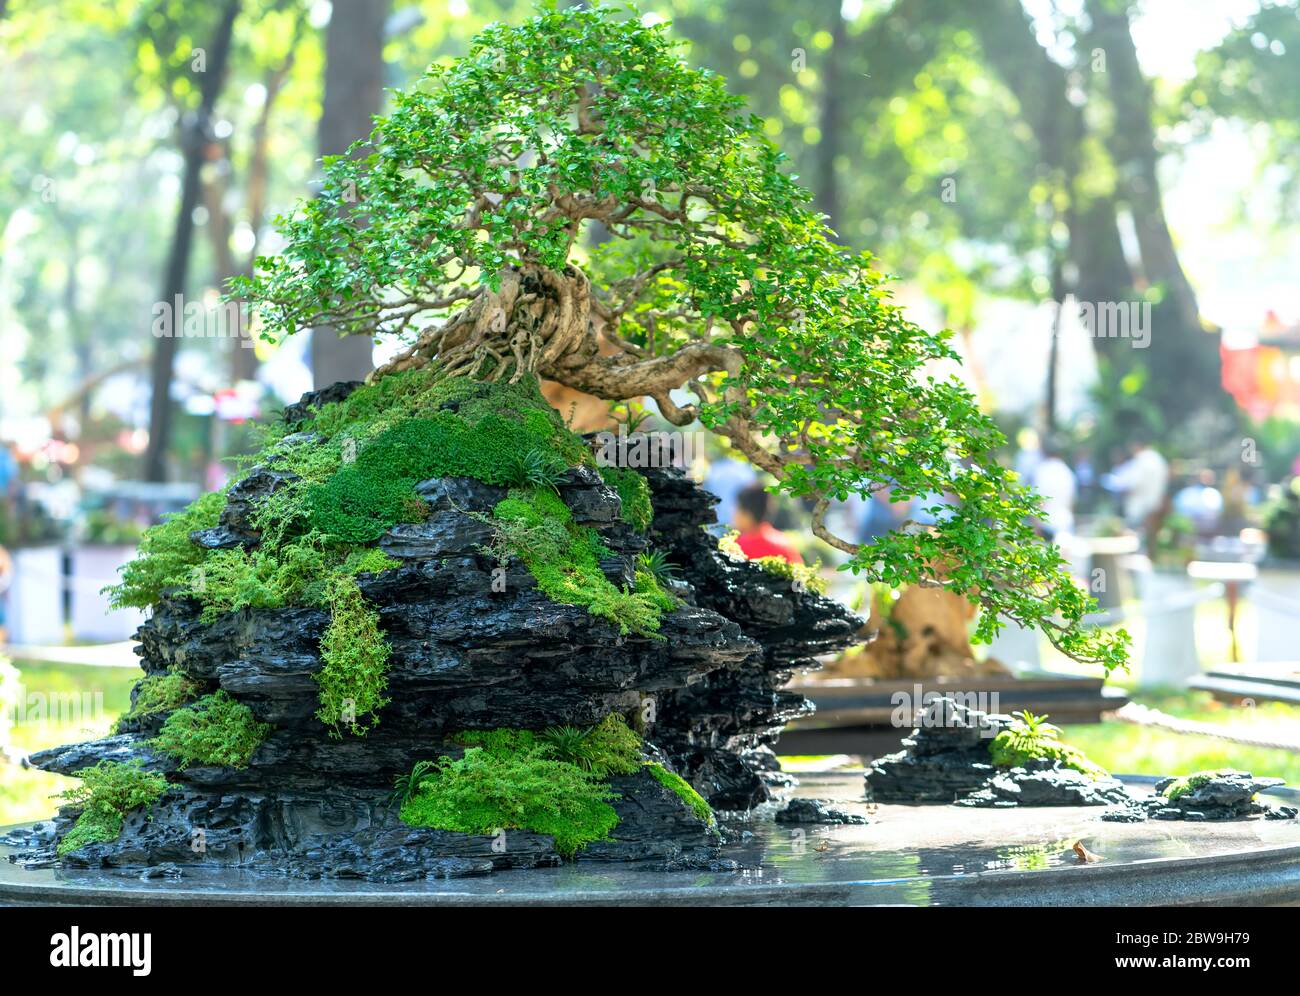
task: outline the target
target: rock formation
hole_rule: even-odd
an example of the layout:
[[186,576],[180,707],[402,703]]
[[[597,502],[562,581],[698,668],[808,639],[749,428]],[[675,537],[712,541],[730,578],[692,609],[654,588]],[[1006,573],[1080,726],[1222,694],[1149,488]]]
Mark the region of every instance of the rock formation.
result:
[[1029,757],[1015,765],[996,765],[991,747],[998,736],[1014,731],[1018,722],[1010,716],[982,712],[945,697],[937,698],[922,711],[919,726],[903,742],[904,750],[873,761],[865,776],[868,797],[877,802],[940,803],[994,807],[1116,804],[1130,799],[1121,782],[1098,770],[1079,770],[1059,757]]
[[[166,714],[124,720],[110,738],[38,752],[31,762],[44,770],[72,775],[101,761],[130,762],[167,776],[167,789],[154,804],[127,813],[119,838],[54,854],[78,812],[71,806],[27,837],[26,863],[95,866],[231,865],[308,877],[347,876],[392,881],[486,873],[494,869],[555,864],[562,859],[551,836],[518,829],[497,837],[406,825],[390,798],[396,781],[420,762],[465,755],[465,731],[589,727],[616,712],[629,717],[644,737],[644,757],[682,775],[718,810],[746,809],[769,797],[769,784],[782,778],[769,747],[787,720],[812,708],[802,697],[780,690],[793,671],[815,666],[814,656],[850,645],[863,622],[837,604],[750,564],[728,560],[705,530],[716,501],[676,469],[645,469],[655,513],[644,534],[621,520],[619,493],[586,465],[566,471],[555,487],[577,524],[593,528],[612,555],[599,566],[618,585],[633,581],[637,554],[652,546],[680,569],[670,586],[680,605],[664,615],[658,637],[627,634],[581,607],[551,601],[517,559],[500,571],[484,548],[492,536],[487,520],[505,490],[467,478],[426,479],[415,488],[428,511],[422,520],[389,527],[377,546],[401,565],[356,579],[390,646],[385,707],[367,735],[335,738],[317,716],[321,640],[330,618],[320,607],[242,608],[205,623],[193,598],[166,598],[139,631],[141,666],[147,676],[182,675],[205,693],[223,691],[272,729],[244,767],[196,765],[185,768],[153,743]],[[716,865],[721,861],[718,830],[647,768],[609,778],[619,825],[578,852],[577,860],[641,860],[667,867]],[[252,513],[286,478],[273,462],[256,468],[229,491],[218,525],[192,534],[193,541],[212,550],[254,546],[259,540]],[[305,419],[318,404],[346,396],[351,385],[339,385],[290,407],[294,421]]]
[[1220,821],[1262,816],[1267,819],[1296,819],[1297,808],[1289,806],[1272,807],[1256,800],[1256,794],[1264,789],[1284,786],[1284,780],[1277,778],[1257,777],[1247,772],[1224,769],[1202,772],[1178,778],[1165,778],[1155,784],[1152,795],[1136,799],[1103,814],[1102,819],[1115,822],[1140,822],[1148,818],[1157,820]]
[[835,808],[828,800],[797,798],[789,801],[784,808],[776,812],[774,819],[779,824],[863,825],[869,822],[865,817]]

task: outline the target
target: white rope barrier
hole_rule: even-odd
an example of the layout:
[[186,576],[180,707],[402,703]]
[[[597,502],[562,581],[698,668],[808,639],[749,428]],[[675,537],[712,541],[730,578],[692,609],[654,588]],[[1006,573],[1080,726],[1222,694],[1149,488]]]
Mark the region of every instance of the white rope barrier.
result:
[[1142,727],[1159,729],[1181,735],[1204,736],[1246,746],[1283,750],[1300,754],[1300,724],[1296,724],[1295,735],[1274,738],[1237,732],[1221,725],[1177,718],[1147,706],[1131,702],[1109,714],[1119,721]]

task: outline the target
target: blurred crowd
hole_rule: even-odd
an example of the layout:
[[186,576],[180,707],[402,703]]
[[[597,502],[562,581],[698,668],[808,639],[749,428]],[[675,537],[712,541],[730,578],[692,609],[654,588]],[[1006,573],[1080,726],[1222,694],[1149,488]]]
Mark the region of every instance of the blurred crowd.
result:
[[[1111,464],[1099,470],[1086,450],[1069,451],[1065,446],[1029,431],[1020,434],[1012,463],[1021,481],[1041,495],[1042,517],[1034,526],[1043,538],[1067,548],[1076,538],[1132,534],[1147,554],[1181,542],[1189,553],[1195,542],[1239,533],[1242,529],[1265,525],[1273,510],[1295,493],[1283,482],[1270,485],[1252,467],[1190,467],[1171,464],[1148,436],[1135,436]],[[719,497],[718,522],[737,530],[740,547],[749,557],[780,556],[790,561],[799,558],[798,545],[787,538],[807,533],[807,510],[767,493],[763,478],[744,462],[725,455],[711,462],[703,476],[704,487]],[[855,497],[834,507],[830,516],[834,533],[864,545],[896,529],[935,524],[952,498],[938,493],[917,498],[901,497],[886,483],[866,498]]]

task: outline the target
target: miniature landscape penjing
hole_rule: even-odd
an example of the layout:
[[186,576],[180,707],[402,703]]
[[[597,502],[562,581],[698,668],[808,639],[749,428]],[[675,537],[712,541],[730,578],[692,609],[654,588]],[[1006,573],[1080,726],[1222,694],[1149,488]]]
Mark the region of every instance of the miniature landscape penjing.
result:
[[[1104,673],[1125,663],[1127,635],[1085,625],[1092,602],[1030,525],[1039,503],[994,457],[1003,437],[960,383],[927,375],[931,361],[956,358],[948,340],[904,319],[868,256],[841,247],[762,131],[717,76],[685,65],[662,30],[596,10],[543,11],[519,27],[490,26],[453,67],[433,66],[354,156],[329,158],[323,194],[280,221],[286,248],[237,284],[272,339],[310,328],[400,339],[404,349],[363,383],[335,383],[288,407],[233,482],[150,530],[112,593],[115,604],[150,610],[138,634],[143,676],[112,736],[33,754],[36,767],[80,778],[57,819],[22,832],[20,861],[32,867],[234,866],[300,877],[412,881],[585,861],[635,861],[666,869],[736,869],[728,839],[787,783],[770,745],[810,703],[783,687],[792,675],[866,639],[865,622],[786,564],[736,559],[710,531],[715,500],[667,460],[609,459],[598,440],[575,432],[543,393],[551,383],[614,403],[649,397],[672,426],[703,425],[812,509],[814,534],[847,557],[845,569],[893,586],[937,585],[979,606],[978,636],[989,639],[1006,623],[1044,630],[1058,649]],[[1164,787],[1153,809],[1034,718],[956,714],[949,711],[867,772],[872,797],[883,802],[1117,806],[1134,819],[1259,815],[1253,797],[1269,780],[1207,772]],[[886,481],[904,497],[952,496],[934,525],[857,544],[834,534],[827,508]],[[593,222],[609,235],[593,249],[578,249]]]

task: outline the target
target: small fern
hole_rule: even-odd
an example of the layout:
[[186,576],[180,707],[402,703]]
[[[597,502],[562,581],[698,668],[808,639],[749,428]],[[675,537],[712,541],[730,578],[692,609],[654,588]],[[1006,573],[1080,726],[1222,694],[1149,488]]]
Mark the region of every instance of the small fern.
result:
[[1023,732],[1028,736],[1033,738],[1058,739],[1061,732],[1060,728],[1047,722],[1048,714],[1036,715],[1027,710],[1023,710],[1015,715],[1016,723],[1023,727]]
[[680,570],[677,565],[670,562],[662,549],[640,553],[637,558],[637,570],[650,574],[660,585],[667,585],[677,580]]
[[541,488],[550,488],[558,493],[558,486],[568,469],[553,455],[538,449],[532,449],[520,461],[520,482],[524,485]]
[[592,771],[593,757],[587,741],[589,731],[570,725],[547,728],[539,735],[545,751],[556,760],[563,761],[574,765],[586,772]]
[[639,406],[635,407],[629,402],[624,405],[622,419],[612,416],[623,425],[629,435],[638,431],[641,424],[651,417],[651,412]]
[[430,760],[423,760],[416,763],[411,772],[405,775],[398,776],[395,780],[395,788],[390,797],[390,807],[399,809],[406,803],[409,798],[417,792],[421,784],[431,776],[438,768],[438,762]]

